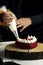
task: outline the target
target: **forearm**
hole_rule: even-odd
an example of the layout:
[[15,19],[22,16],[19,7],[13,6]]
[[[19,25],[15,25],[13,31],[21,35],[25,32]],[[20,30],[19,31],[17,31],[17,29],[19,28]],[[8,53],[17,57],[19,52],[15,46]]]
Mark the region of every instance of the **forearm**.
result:
[[30,17],[32,21],[32,25],[42,23],[43,21],[43,13],[41,14]]

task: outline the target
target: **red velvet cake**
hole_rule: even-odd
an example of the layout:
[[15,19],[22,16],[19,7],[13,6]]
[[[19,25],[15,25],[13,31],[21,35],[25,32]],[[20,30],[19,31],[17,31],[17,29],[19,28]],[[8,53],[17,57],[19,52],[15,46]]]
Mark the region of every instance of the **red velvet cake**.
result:
[[15,44],[17,47],[24,49],[31,49],[37,47],[38,42],[37,44],[37,38],[34,36],[28,36],[27,39],[23,39],[19,38],[18,39]]

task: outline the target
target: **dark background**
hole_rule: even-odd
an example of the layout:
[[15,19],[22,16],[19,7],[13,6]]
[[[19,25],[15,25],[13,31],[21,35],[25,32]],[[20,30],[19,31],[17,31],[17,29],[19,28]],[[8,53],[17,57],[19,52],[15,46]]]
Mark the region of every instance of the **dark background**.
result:
[[[0,8],[1,6],[6,5],[7,8],[10,9],[17,16],[18,19],[22,17],[30,17],[35,15],[39,15],[40,13],[43,13],[43,2],[40,0],[39,2],[38,0],[35,0],[34,1],[33,0],[31,1],[31,0],[0,0]],[[3,26],[0,26],[0,41],[10,41],[10,40],[16,40],[15,36],[13,34],[8,27],[5,26],[3,27]],[[22,33],[19,32],[20,29],[18,29],[19,35],[20,37],[22,37],[22,38],[26,37],[28,34],[27,33],[29,32],[29,34],[35,35],[36,34],[37,35],[38,34],[38,36],[40,35],[38,32],[35,31],[34,30],[32,31],[33,28],[35,29],[34,26],[33,27],[31,26],[29,27],[29,31],[27,31],[27,29],[25,29]],[[38,25],[36,29],[38,28]],[[41,26],[39,25],[39,27]],[[25,32],[26,34],[24,34]],[[42,32],[39,32],[42,33]],[[32,29],[30,30],[30,29]],[[35,26],[36,26],[36,25]],[[43,26],[43,25],[42,25]],[[26,32],[27,31],[27,32]],[[37,34],[36,33],[37,33]],[[42,36],[42,35],[41,35]],[[36,36],[37,37],[37,36]],[[1,40],[2,39],[2,40]]]

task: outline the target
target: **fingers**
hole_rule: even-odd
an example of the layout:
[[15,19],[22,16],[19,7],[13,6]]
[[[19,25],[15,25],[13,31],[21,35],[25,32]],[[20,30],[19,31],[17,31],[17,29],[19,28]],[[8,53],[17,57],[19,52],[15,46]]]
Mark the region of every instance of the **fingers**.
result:
[[17,28],[23,27],[21,25],[17,25]]
[[22,25],[21,22],[18,20],[17,19],[16,24],[17,28],[23,27],[23,23]]
[[20,25],[20,23],[16,21],[16,26]]
[[3,12],[3,15],[7,17],[11,17],[15,19],[16,21],[17,17],[10,11],[6,11],[8,12]]
[[7,23],[12,21],[13,17],[7,15],[3,15],[3,22]]
[[20,23],[18,19],[16,22],[16,25],[19,25]]
[[6,12],[3,12],[3,21],[6,25],[7,24],[10,22],[12,22],[13,19],[17,20],[16,16],[10,11]]
[[23,26],[19,24],[17,27],[18,28],[20,28],[21,26],[20,32],[22,32],[26,27],[27,26]]
[[22,27],[20,31],[21,32],[27,27]]
[[10,13],[12,12],[5,12],[4,11],[3,16],[8,17],[12,17],[13,18],[12,14]]

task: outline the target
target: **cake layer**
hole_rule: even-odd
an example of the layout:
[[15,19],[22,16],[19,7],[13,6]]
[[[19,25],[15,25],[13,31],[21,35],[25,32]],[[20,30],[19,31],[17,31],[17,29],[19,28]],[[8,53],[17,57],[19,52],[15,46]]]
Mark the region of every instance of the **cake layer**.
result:
[[25,49],[31,49],[37,47],[38,43],[37,41],[31,44],[25,43],[20,42],[16,41],[15,45],[20,48]]

